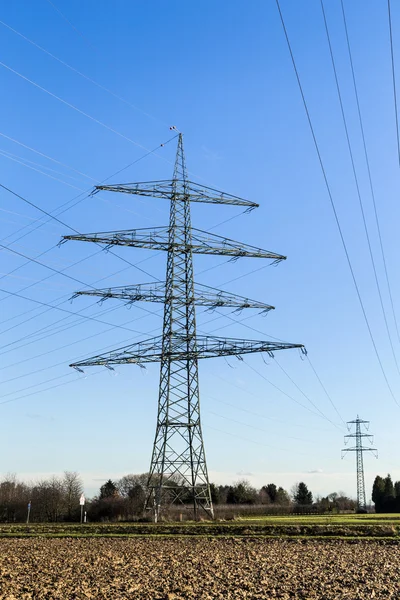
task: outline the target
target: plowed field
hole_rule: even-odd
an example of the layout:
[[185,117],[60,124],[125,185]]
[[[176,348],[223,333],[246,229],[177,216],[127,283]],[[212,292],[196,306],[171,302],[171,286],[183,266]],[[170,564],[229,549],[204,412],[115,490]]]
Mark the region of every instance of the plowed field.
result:
[[204,600],[225,599],[335,599],[400,598],[400,546],[395,543],[364,540],[355,542],[332,540],[279,540],[246,538],[214,539],[203,538],[69,539],[31,539],[0,539],[0,599],[15,600],[76,600],[81,599],[112,600],[135,599],[158,600],[199,599]]

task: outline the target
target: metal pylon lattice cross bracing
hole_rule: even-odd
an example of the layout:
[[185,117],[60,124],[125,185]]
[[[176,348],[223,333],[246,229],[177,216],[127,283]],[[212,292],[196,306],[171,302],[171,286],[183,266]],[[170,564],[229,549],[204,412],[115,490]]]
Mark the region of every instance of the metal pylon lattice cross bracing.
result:
[[179,133],[173,180],[96,186],[95,192],[101,190],[168,199],[170,203],[169,227],[64,236],[64,240],[71,239],[109,245],[121,245],[163,250],[167,252],[166,283],[139,284],[107,289],[76,292],[76,295],[95,295],[102,299],[119,298],[129,303],[140,301],[163,302],[164,310],[162,336],[150,339],[72,364],[76,369],[93,365],[137,364],[141,366],[148,362],[161,362],[157,422],[148,482],[147,508],[151,508],[157,522],[165,505],[173,501],[192,506],[195,519],[200,509],[213,518],[213,509],[200,418],[198,359],[273,351],[292,348],[304,349],[303,344],[280,343],[267,340],[242,340],[196,334],[196,303],[211,308],[222,307],[251,308],[267,312],[275,307],[224,291],[195,284],[193,272],[193,253],[225,256],[234,260],[241,257],[265,258],[275,263],[285,259],[282,255],[191,228],[190,202],[199,202],[241,206],[250,211],[258,205],[250,201],[194,183],[188,179],[185,163],[182,134]]
[[[213,512],[200,419],[198,368],[196,336],[195,304],[191,236],[190,201],[183,148],[182,136],[180,134],[174,172],[171,193],[169,232],[163,326],[162,349],[157,425],[151,462],[149,479],[150,489],[149,500],[154,503],[154,510],[157,517],[161,509],[163,492],[171,494],[177,499],[190,489],[195,516],[199,504],[213,516]],[[183,341],[187,357],[181,360],[171,361],[169,357],[175,337]]]
[[[364,473],[363,458],[363,452],[373,452],[377,458],[377,452],[376,448],[363,446],[363,439],[368,440],[372,445],[373,441],[373,436],[364,432],[369,428],[369,421],[364,421],[358,417],[354,420],[347,422],[348,430],[352,432],[345,436],[345,444],[347,444],[350,439],[355,439],[356,443],[355,446],[342,449],[342,458],[348,452],[356,452],[357,488],[357,510],[361,512],[365,512],[367,506],[366,499]],[[353,433],[352,426],[355,425],[355,430]]]

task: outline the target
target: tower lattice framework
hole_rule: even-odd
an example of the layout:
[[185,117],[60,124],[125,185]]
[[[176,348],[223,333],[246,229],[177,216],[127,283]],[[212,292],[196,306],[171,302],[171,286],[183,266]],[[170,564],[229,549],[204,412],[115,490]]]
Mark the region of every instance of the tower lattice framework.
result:
[[276,350],[299,348],[304,351],[303,344],[280,343],[271,341],[247,340],[198,335],[196,331],[196,305],[212,308],[231,307],[236,309],[253,308],[266,312],[274,308],[267,304],[203,285],[195,284],[193,274],[193,253],[227,256],[233,260],[242,257],[266,258],[278,263],[287,257],[191,227],[190,202],[198,202],[243,206],[250,210],[257,207],[256,203],[191,182],[186,171],[182,134],[179,134],[173,179],[132,184],[97,185],[93,193],[102,190],[168,199],[170,203],[169,226],[112,232],[64,236],[63,240],[81,240],[111,246],[118,245],[167,251],[166,281],[78,292],[74,296],[85,295],[98,296],[102,299],[119,298],[130,304],[137,301],[160,302],[164,303],[164,311],[162,336],[142,341],[111,352],[71,364],[80,371],[85,366],[104,365],[110,368],[116,364],[135,364],[142,366],[149,362],[161,362],[157,422],[148,482],[147,508],[152,508],[156,522],[164,504],[178,501],[192,504],[196,519],[200,507],[213,518],[213,511],[200,418],[198,359],[262,352],[271,353]]
[[351,431],[354,424],[355,426],[355,431],[345,436],[345,444],[347,444],[350,439],[355,439],[356,443],[353,447],[346,448],[342,450],[342,458],[348,452],[356,452],[357,486],[357,511],[366,511],[366,499],[364,475],[363,456],[363,452],[373,452],[377,458],[377,449],[369,447],[363,446],[363,439],[367,439],[372,445],[373,441],[373,435],[364,432],[369,429],[369,421],[361,420],[358,415],[355,420],[347,422],[348,430]]

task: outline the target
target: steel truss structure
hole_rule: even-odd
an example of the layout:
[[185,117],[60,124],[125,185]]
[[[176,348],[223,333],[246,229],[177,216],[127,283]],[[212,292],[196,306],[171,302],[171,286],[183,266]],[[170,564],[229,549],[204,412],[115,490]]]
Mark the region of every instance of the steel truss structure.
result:
[[377,449],[363,446],[362,440],[366,438],[372,445],[373,441],[373,436],[362,431],[363,426],[365,430],[369,430],[369,421],[361,420],[358,415],[355,420],[347,422],[348,431],[351,431],[353,425],[355,425],[355,431],[343,437],[346,445],[351,439],[356,439],[356,445],[348,448],[342,449],[342,459],[347,452],[356,452],[357,485],[357,510],[362,512],[366,511],[366,500],[364,476],[363,457],[363,452],[373,452],[377,459]]
[[80,370],[85,366],[102,365],[112,369],[115,364],[135,364],[141,366],[149,362],[161,362],[157,422],[148,482],[147,508],[153,509],[155,522],[159,519],[162,507],[169,502],[180,502],[192,505],[196,519],[200,508],[213,518],[213,511],[200,418],[198,363],[199,359],[263,352],[271,353],[277,350],[296,348],[305,349],[301,344],[223,338],[197,335],[195,304],[213,309],[220,307],[231,307],[239,311],[248,307],[267,312],[275,307],[227,292],[194,283],[192,258],[194,253],[226,256],[233,260],[243,257],[264,258],[278,263],[287,257],[192,228],[190,210],[190,202],[234,205],[244,207],[249,211],[259,206],[253,202],[191,182],[187,176],[183,146],[182,134],[179,134],[177,152],[172,180],[96,186],[94,193],[101,190],[168,199],[170,203],[170,218],[168,227],[65,236],[63,240],[78,240],[104,244],[106,248],[115,245],[162,250],[167,252],[166,281],[79,292],[75,295],[90,295],[100,297],[101,301],[111,298],[118,298],[128,303],[143,301],[164,303],[164,311],[162,335],[69,365]]

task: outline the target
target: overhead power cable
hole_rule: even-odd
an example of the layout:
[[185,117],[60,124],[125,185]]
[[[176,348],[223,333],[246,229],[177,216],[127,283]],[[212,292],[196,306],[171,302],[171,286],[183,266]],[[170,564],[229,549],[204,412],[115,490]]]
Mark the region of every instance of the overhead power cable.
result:
[[[301,406],[302,406],[308,410],[311,410],[309,409],[300,403],[284,392],[279,388],[267,379],[264,377],[268,382],[282,393],[286,395],[289,398],[296,402]],[[321,416],[327,420],[330,421],[322,411],[316,407],[312,401],[310,401],[317,409],[319,411],[320,415],[317,416]],[[262,377],[264,376],[258,372],[257,370],[252,367],[250,367],[256,372]],[[296,383],[297,388],[301,391],[301,389],[297,385]],[[310,399],[302,392],[309,401]],[[221,329],[219,328],[212,330],[215,332],[217,329]],[[210,322],[214,320],[213,318]],[[246,275],[242,275],[242,277],[244,276]],[[293,381],[292,378],[291,381]],[[220,318],[219,316],[218,318]],[[139,335],[141,335],[140,333]],[[265,335],[264,333],[263,335]],[[313,412],[312,410],[311,412]]]
[[[0,61],[0,65],[4,68],[16,75],[47,94],[70,108],[94,122],[125,140],[134,145],[148,151],[149,149],[110,126],[89,114],[78,107],[60,97],[49,90],[30,79],[4,63]],[[169,162],[171,162],[160,155],[156,155]]]
[[[243,422],[233,418],[222,415],[213,411],[207,410],[207,413],[230,421],[234,423],[248,427],[252,429],[260,431],[269,435],[278,435],[281,437],[281,433],[275,433],[274,431],[270,431],[260,427]],[[292,440],[315,444],[317,442],[313,440],[309,439],[300,438],[292,436],[285,434],[285,439],[292,439]],[[204,395],[207,397],[207,394]]]
[[[241,440],[246,442],[273,449],[280,452],[290,452],[292,455],[293,451],[291,449],[285,448],[277,448],[274,444],[274,446],[260,442],[256,440],[249,439],[239,435],[216,428],[208,424],[203,422],[206,428],[211,429],[219,433],[223,433],[224,434]],[[316,456],[313,454],[309,454],[296,451],[296,454],[303,456]]]
[[[63,274],[62,272],[58,271],[58,270],[48,266],[35,259],[29,259],[36,263],[42,265],[40,266],[44,266],[54,272],[58,274]],[[321,414],[325,418],[327,418],[320,410],[300,389],[296,383],[296,385],[298,388],[303,394],[313,405]],[[10,251],[24,257],[24,258],[28,258],[24,255],[14,250],[10,249],[8,249]],[[56,309],[59,307],[57,306],[44,304],[47,306],[51,309]],[[66,275],[66,277],[67,277],[74,280],[74,281],[78,281],[80,283],[84,283],[77,280],[75,279],[77,278],[73,278],[70,276]],[[69,314],[75,314],[70,311],[65,311]],[[91,317],[87,317],[87,315],[82,315],[86,318],[92,319]],[[18,294],[18,296],[23,298],[27,299],[27,298]],[[8,347],[11,344],[7,344]],[[1,245],[0,245],[1,248],[3,246]],[[94,286],[90,286],[88,287],[92,287]],[[4,248],[7,249],[5,246]],[[242,277],[241,275],[239,278]],[[31,300],[33,301],[32,298]],[[86,285],[85,283],[84,285]],[[29,285],[28,287],[30,287]],[[15,295],[14,293],[13,295]],[[41,304],[43,304],[42,302]],[[61,308],[60,310],[62,310]],[[218,316],[217,318],[219,318]],[[105,324],[107,324],[106,322]]]
[[[241,320],[234,319],[228,315],[222,315],[236,325],[240,325],[249,329],[263,336],[276,340],[280,342],[285,342],[282,339],[266,334],[262,331],[243,322],[247,320],[247,319],[256,316],[252,315]],[[313,366],[309,357],[308,352],[306,356],[313,371],[325,393],[330,403],[339,417],[341,421],[345,424],[344,420],[322,382],[317,372]],[[284,371],[287,376],[306,399],[325,417],[325,415],[311,400],[298,385],[297,383],[292,380],[288,374]],[[212,331],[216,331],[227,326],[225,325],[220,328],[215,329]],[[220,311],[216,310],[217,313],[221,315]],[[278,366],[283,370],[283,369],[279,364]],[[278,364],[277,360],[275,359],[276,363]],[[210,323],[208,322],[202,325]],[[232,325],[230,323],[228,326]]]
[[346,423],[342,416],[338,410],[330,395],[327,390],[319,376],[308,354],[307,353],[306,357],[309,364],[312,370],[320,384],[324,392],[328,399],[338,416],[344,425],[346,425]]
[[[281,393],[300,406],[309,412],[320,418],[323,418],[329,421],[328,417],[327,417],[319,412],[316,412],[293,397],[281,389],[276,385],[269,380],[266,376],[261,373],[248,362],[247,361],[243,361],[249,368]],[[334,424],[335,428],[337,426]]]
[[[279,418],[268,415],[268,416],[242,407],[235,404],[229,402],[223,401],[207,394],[207,397],[212,400],[221,404],[223,404],[241,412],[243,412],[259,418],[284,424],[288,421]],[[218,375],[213,375],[224,382],[229,384],[238,389],[241,393],[245,392],[258,399],[260,399],[260,395],[253,392],[246,388],[241,387],[233,382]],[[312,429],[319,432],[323,431],[326,432],[332,431],[327,429],[323,430],[318,426],[318,429],[317,427],[308,426],[308,429]],[[294,422],[289,424],[294,427],[304,428],[304,425]]]
[[93,182],[97,182],[97,180],[66,164],[36,149],[32,148],[32,147],[1,132],[0,131],[0,136],[42,157],[61,166],[78,174],[93,181]]
[[[33,308],[8,318],[2,320],[2,324],[12,321],[18,318],[23,317],[36,311],[38,308]],[[123,272],[129,269],[131,267],[128,266],[101,278],[91,283],[93,284],[98,283],[110,278]],[[56,298],[54,302],[60,301],[60,305],[70,301],[71,296],[70,293],[69,294],[65,294]],[[44,311],[35,316],[40,316],[48,311]],[[37,283],[42,283],[46,278],[38,281]],[[149,259],[149,257],[139,262],[139,263]],[[23,291],[23,289],[19,289],[21,290],[16,290],[19,292]],[[2,333],[0,330],[0,336]],[[54,275],[50,276],[53,277]]]
[[325,416],[325,415],[319,408],[310,398],[297,384],[282,366],[274,356],[274,359],[275,362],[279,368],[298,390],[304,397],[319,413],[336,427],[338,428],[338,427],[335,423]]
[[[100,83],[80,71],[41,46],[6,23],[0,20],[0,24],[2,25],[50,57],[70,70],[112,96],[137,111],[150,118],[159,122],[168,127],[168,125],[159,119],[153,116],[127,100]],[[59,13],[57,8],[53,6]],[[72,27],[74,26],[68,21]]]
[[[32,315],[26,319],[15,324],[7,328],[0,331],[0,335],[4,335],[4,334],[33,320],[35,320],[54,309],[58,306],[65,304],[71,300],[71,293],[59,297],[54,300],[52,306],[54,307],[45,310],[39,313]],[[4,324],[8,322],[32,313],[38,309],[30,309],[3,321],[2,323]],[[47,279],[54,277],[54,275],[49,275],[48,277],[41,280],[18,290],[17,289],[18,293],[23,292],[37,284],[41,283]],[[123,269],[114,273],[107,277],[104,277],[93,283],[97,283],[117,274],[125,270]],[[99,251],[93,255],[93,254],[88,257],[74,263],[71,267],[76,265],[90,258],[102,251]],[[91,306],[95,306],[99,303],[96,301],[91,305],[80,310],[75,313],[77,315]],[[141,307],[141,310],[148,312],[153,315],[158,316],[157,312],[148,311],[148,310]],[[50,327],[64,320],[64,319],[59,320],[52,324],[46,327]],[[143,260],[138,262],[144,262],[153,257],[149,257]],[[0,299],[0,303],[8,298],[6,297]],[[59,302],[55,306],[54,302]],[[120,305],[121,308],[124,305]]]
[[[15,325],[8,329],[2,331],[0,334],[3,334],[12,329],[19,326],[24,324],[29,321],[40,316],[45,313],[50,311],[65,303],[67,300],[63,301],[63,297],[68,299],[71,297],[68,295],[55,299],[58,300],[62,300],[58,305],[53,305],[38,315],[35,315],[26,320],[19,323]],[[141,311],[142,310],[154,316],[160,317],[163,311],[159,310],[155,311],[150,311],[147,309],[141,307]],[[30,310],[25,312],[4,321],[2,322],[4,323],[10,320],[13,320],[19,316],[23,316],[30,313],[34,311],[36,309],[32,309]],[[236,278],[234,280],[240,279],[249,275],[250,275],[256,271],[260,270],[259,269],[255,269]],[[7,345],[12,345],[19,342],[24,340],[28,336],[24,336],[24,337],[17,340]],[[140,261],[134,265],[135,267],[138,263],[139,264],[148,260],[154,257],[147,257],[147,258]],[[226,315],[221,315],[223,314],[219,312],[220,316],[216,318],[219,319],[223,317],[226,317],[230,319],[230,317]],[[31,285],[24,288],[22,288],[19,292],[19,293],[33,286]],[[100,279],[93,283],[98,283],[103,280],[108,278],[109,276]],[[43,282],[44,280],[54,276],[55,275],[50,275],[50,276],[39,281],[38,283]],[[55,325],[60,322],[65,320],[65,318],[62,319],[57,321],[52,325]],[[210,323],[216,320],[217,319],[211,319],[204,324],[206,324]],[[74,266],[80,262],[82,262],[83,261],[78,261],[78,263],[74,263],[74,264],[69,266]],[[114,273],[114,275],[119,273],[125,270],[124,268],[122,271],[118,271],[117,273]],[[77,325],[73,324],[67,328],[73,327]],[[41,331],[43,328],[41,329],[36,331],[35,334]],[[6,299],[7,298],[1,298],[0,302]],[[18,349],[24,347],[24,345],[18,347]],[[93,287],[93,285],[89,286],[86,283],[87,287]],[[157,256],[158,252],[153,256]],[[77,311],[79,312],[74,314],[77,314],[82,311]],[[228,282],[230,281],[226,282],[224,283],[230,283]],[[85,260],[87,259],[82,259]],[[71,267],[66,267],[69,268]],[[84,310],[86,309],[81,309]],[[54,334],[49,334],[52,335]],[[40,338],[43,339],[45,338]],[[33,342],[28,342],[31,343]]]
[[328,180],[317,140],[306,100],[290,42],[280,5],[279,0],[276,0],[276,3],[292,62],[303,103],[314,144],[328,194],[334,217],[346,258],[361,309],[379,366],[392,399],[400,409],[400,404],[395,395],[390,384],[385,370],[373,335],[362,299],[349,254],[340,223],[335,204]]
[[349,133],[342,98],[331,42],[324,6],[323,0],[320,1],[329,48],[338,96],[341,110],[341,114],[344,127],[349,154],[352,166],[352,170],[356,187],[363,224],[365,234],[377,289],[381,308],[390,345],[394,361],[399,375],[400,371],[394,348],[387,317],[378,276],[368,228],[366,220],[364,208],[359,185]]
[[[58,306],[54,306],[48,303],[43,302],[32,298],[27,297],[15,292],[11,292],[7,290],[0,288],[0,292],[8,294],[15,297],[35,303],[39,305],[49,307],[69,314],[76,317],[76,313],[62,308]],[[112,324],[101,320],[87,315],[83,315],[86,319],[98,322],[105,325],[111,325],[112,327],[119,328],[138,333],[142,336],[142,333],[132,329],[115,324]],[[6,347],[6,344],[1,347]]]
[[[75,175],[67,174],[42,164],[20,156],[7,151],[3,149],[0,152],[3,157],[13,160],[26,167],[34,170],[48,177],[54,178],[55,180],[60,182],[66,185],[70,186],[71,184],[59,178],[53,176],[45,171],[49,171],[59,176],[68,178],[81,183],[81,179]],[[80,187],[75,189],[81,189]]]
[[61,183],[76,190],[80,190],[83,189],[75,185],[51,174],[44,171],[22,160],[21,159],[1,150],[0,151],[0,155],[9,160],[18,164],[22,165],[31,170],[40,174],[44,175],[49,178],[53,180]]
[[[64,227],[68,228],[76,233],[80,233],[75,229],[59,219],[59,218],[45,210],[40,207],[2,184],[0,184],[0,187],[4,189],[8,192],[39,211],[48,216],[50,220],[54,220],[59,223]],[[110,250],[109,251],[111,254],[129,265],[134,266],[131,262],[115,253],[114,251]],[[155,277],[146,271],[136,266],[137,269],[153,279],[158,280]],[[130,165],[134,164],[146,156],[154,152],[156,150],[152,150],[147,153],[135,161]],[[125,168],[121,169],[115,174],[107,178],[105,181],[114,176],[123,170],[128,167],[123,167]],[[164,146],[170,141],[175,138],[171,138],[171,139],[164,143]],[[9,247],[2,246],[7,249]],[[27,256],[28,260],[31,259]],[[21,236],[19,239],[25,236]],[[14,243],[19,240],[15,240]]]
[[68,24],[89,46],[97,52],[99,51],[82,32],[68,19],[54,3],[50,0],[46,0],[53,8]]
[[[92,190],[92,187],[59,206],[52,212],[48,213],[36,205],[26,200],[25,198],[9,189],[10,188],[4,188],[8,191],[25,202],[27,202],[43,213],[49,216],[49,220],[42,222],[37,226],[29,231],[26,235],[29,235],[31,232],[46,224],[50,220],[56,218],[54,214],[57,210],[57,216],[66,212],[84,200]],[[108,181],[125,170],[133,166],[143,159],[156,152],[160,147],[164,147],[169,143],[176,138],[176,135],[161,144],[160,144],[140,157],[117,171],[100,182],[102,184]],[[0,241],[4,241],[10,237],[22,231],[31,225],[26,225]],[[61,221],[59,221],[62,225],[67,227],[73,231],[75,230]],[[120,260],[124,260],[121,256],[116,255]],[[13,242],[20,240],[24,235]],[[77,200],[74,204],[70,204],[76,200]]]
[[[7,400],[0,403],[0,405],[11,403],[31,396],[51,390],[57,388],[61,387],[70,383],[76,382],[82,379],[82,377],[76,377],[76,378],[67,382],[62,382],[64,383],[54,385],[44,389],[20,396],[16,398]],[[85,377],[93,376],[102,372],[104,372],[103,368],[102,370],[97,371],[93,372]],[[69,375],[71,376],[74,374],[72,373]]]
[[389,295],[393,318],[395,325],[398,340],[400,343],[400,336],[392,292],[387,266],[386,255],[384,248],[377,206],[371,172],[362,116],[361,111],[357,86],[349,36],[345,11],[343,0],[341,0],[341,5],[347,44],[348,51],[354,89],[359,120],[368,175],[369,184],[373,203],[375,220],[377,228],[379,241],[387,286]]
[[394,99],[395,116],[396,126],[396,136],[397,142],[398,160],[400,166],[400,145],[399,124],[398,109],[397,96],[396,85],[395,66],[393,45],[392,22],[391,13],[391,9],[390,0],[387,1],[388,10],[389,29],[390,39],[391,62],[392,74],[393,91]]
[[[295,384],[297,388],[306,398],[318,411],[321,415],[329,421],[331,422],[329,418],[327,418],[324,414],[310,399],[300,388],[297,384]],[[59,307],[52,305],[50,305],[49,309],[56,309]],[[30,337],[34,334],[30,334],[29,336],[23,336],[25,337],[21,340],[25,339]],[[72,315],[76,316],[76,314],[71,312],[72,311],[68,311],[68,314],[72,314]],[[292,382],[295,383],[288,375],[286,372],[285,372]],[[51,268],[51,270],[56,271],[54,272],[58,273],[58,271],[54,269]],[[7,346],[12,345],[17,342],[13,342],[12,344],[7,344]],[[221,326],[220,328],[214,329],[214,331],[221,329]],[[211,319],[209,322],[216,320],[217,319]],[[82,316],[85,318],[87,318],[86,314]],[[238,278],[240,278],[246,275],[243,275]],[[44,328],[45,329],[49,328],[48,327],[48,326]],[[69,326],[66,328],[68,329],[71,327]],[[218,320],[221,317],[217,317]],[[225,325],[226,326],[222,326],[222,327],[223,328],[227,326]],[[37,335],[38,332],[37,331],[35,335]],[[147,311],[145,312],[149,312],[151,311]],[[22,297],[21,295],[18,296]],[[228,318],[230,318],[229,315]],[[18,340],[18,341],[22,341],[20,340]],[[92,287],[94,286],[89,286]],[[36,262],[38,262],[37,260]],[[40,264],[42,264],[41,262]],[[63,318],[62,320],[64,320]],[[241,323],[240,321],[239,323]],[[254,329],[253,327],[252,329]],[[262,333],[261,331],[260,333]],[[265,335],[264,333],[263,335]],[[47,337],[46,335],[45,337]],[[29,343],[31,343],[30,341]],[[276,385],[275,387],[277,387]],[[281,391],[280,389],[279,391]],[[40,333],[40,330],[39,331]]]

